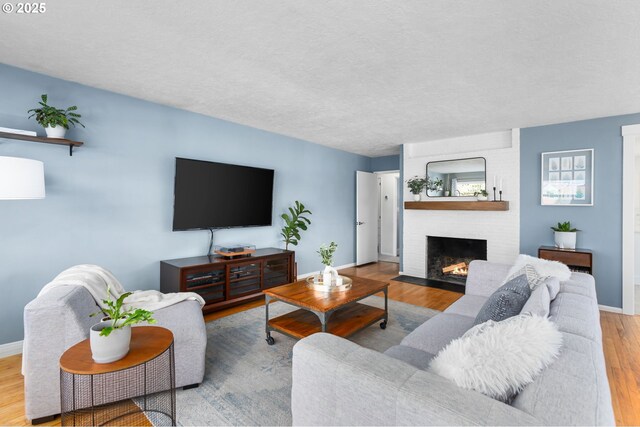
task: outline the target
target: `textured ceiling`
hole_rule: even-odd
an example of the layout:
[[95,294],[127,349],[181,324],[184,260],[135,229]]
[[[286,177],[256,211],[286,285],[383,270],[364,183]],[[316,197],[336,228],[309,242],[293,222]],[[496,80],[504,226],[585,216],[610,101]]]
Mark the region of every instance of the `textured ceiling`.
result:
[[370,156],[397,153],[399,144],[529,126],[629,113],[640,112],[640,1],[477,1],[402,1],[292,0],[278,1],[240,0],[208,1],[114,0],[107,1],[63,0],[48,3],[45,15],[0,14],[0,62],[124,94]]

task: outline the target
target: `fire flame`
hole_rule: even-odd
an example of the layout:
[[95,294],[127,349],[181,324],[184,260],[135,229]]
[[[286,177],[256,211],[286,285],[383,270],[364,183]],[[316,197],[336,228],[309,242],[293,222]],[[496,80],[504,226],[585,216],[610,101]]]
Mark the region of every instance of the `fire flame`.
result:
[[442,270],[444,274],[448,274],[462,276],[467,276],[468,274],[468,267],[466,263],[462,262],[463,263],[454,264],[444,267]]

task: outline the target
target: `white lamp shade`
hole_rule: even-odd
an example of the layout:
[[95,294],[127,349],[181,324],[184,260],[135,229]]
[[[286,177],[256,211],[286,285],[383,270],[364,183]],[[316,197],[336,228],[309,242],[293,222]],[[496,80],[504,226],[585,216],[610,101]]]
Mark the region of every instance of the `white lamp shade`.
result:
[[0,157],[0,200],[40,199],[45,197],[44,167],[43,162],[29,159],[10,157]]

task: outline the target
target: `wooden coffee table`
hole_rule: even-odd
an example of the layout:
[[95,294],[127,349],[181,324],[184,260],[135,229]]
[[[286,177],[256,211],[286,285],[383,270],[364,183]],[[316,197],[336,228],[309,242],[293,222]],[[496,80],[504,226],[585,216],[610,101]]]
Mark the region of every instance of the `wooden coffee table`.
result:
[[[316,291],[310,288],[305,280],[265,290],[266,322],[266,340],[269,345],[273,345],[275,341],[271,334],[273,330],[297,339],[303,338],[317,332],[326,332],[342,337],[347,337],[381,320],[380,327],[385,330],[388,319],[388,283],[359,277],[351,277],[353,283],[351,289],[344,292],[325,293]],[[269,318],[269,304],[273,301],[281,301],[299,308],[299,309],[272,319]],[[381,309],[357,302],[363,299],[380,292],[384,292],[385,308]]]

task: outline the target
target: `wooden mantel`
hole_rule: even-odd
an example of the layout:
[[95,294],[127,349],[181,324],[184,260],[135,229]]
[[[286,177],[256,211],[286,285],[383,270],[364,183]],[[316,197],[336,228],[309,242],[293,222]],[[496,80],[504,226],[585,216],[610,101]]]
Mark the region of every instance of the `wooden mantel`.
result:
[[509,201],[406,201],[404,204],[405,209],[420,210],[454,210],[477,211],[509,211]]

